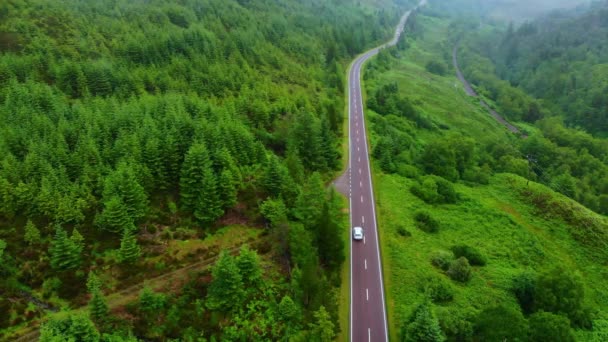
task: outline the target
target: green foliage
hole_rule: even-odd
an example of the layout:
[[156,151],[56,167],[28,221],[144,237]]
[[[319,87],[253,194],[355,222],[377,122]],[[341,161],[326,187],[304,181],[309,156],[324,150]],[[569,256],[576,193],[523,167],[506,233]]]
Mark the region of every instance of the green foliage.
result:
[[512,341],[526,341],[528,329],[528,325],[521,312],[508,306],[501,305],[499,306],[487,308],[480,312],[475,323],[475,338],[484,341],[493,341],[498,342],[507,340]]
[[511,290],[514,294],[522,310],[526,315],[532,312],[534,308],[535,288],[536,287],[537,277],[535,273],[529,272],[523,272],[514,278]]
[[200,223],[209,224],[213,222],[223,214],[222,203],[220,199],[217,187],[217,178],[212,169],[212,165],[205,145],[200,143],[192,146],[186,154],[181,173],[180,184],[180,199],[183,210],[192,214]]
[[420,179],[422,180],[411,187],[411,192],[418,197],[427,203],[432,204],[444,204],[455,203],[458,201],[459,197],[451,183],[443,178],[436,176],[426,176]]
[[451,278],[456,281],[465,283],[469,281],[472,276],[472,269],[466,257],[460,257],[453,261],[450,265],[446,273]]
[[424,301],[423,303],[419,304],[411,315],[409,320],[404,323],[402,330],[402,336],[401,340],[409,342],[417,341],[434,342],[441,342],[446,340],[440,328],[438,320],[433,311],[429,301]]
[[206,304],[209,309],[227,312],[239,307],[243,300],[243,277],[234,257],[223,251],[218,260],[213,267],[212,272],[213,280],[209,286]]
[[92,321],[84,314],[71,314],[66,316],[59,316],[51,319],[42,325],[39,341],[44,342],[51,342],[86,341],[95,342],[100,341],[100,335]]
[[445,64],[441,62],[433,60],[432,60],[427,63],[425,67],[428,72],[438,75],[442,76],[446,74],[447,70],[447,68]]
[[435,252],[431,258],[431,262],[434,266],[446,271],[450,268],[450,266],[454,260],[454,256],[453,253],[446,251],[441,250],[443,251],[439,251]]
[[148,202],[146,194],[143,187],[139,182],[132,166],[126,163],[120,163],[117,169],[113,172],[109,174],[105,180],[103,194],[104,203],[108,203],[114,197],[119,199],[123,204],[131,220],[136,221],[142,218],[146,215]]
[[154,292],[150,287],[144,286],[139,295],[139,309],[147,315],[153,314],[158,315],[160,311],[164,309],[166,305],[166,298],[164,294]]
[[556,267],[539,275],[534,292],[534,309],[568,316],[574,325],[581,327],[587,327],[591,325],[591,320],[588,312],[584,307],[585,290],[582,278],[579,274],[563,267]]
[[322,213],[316,228],[316,244],[318,247],[318,252],[321,263],[327,267],[330,271],[339,271],[340,267],[345,259],[343,233],[343,216],[340,199],[334,189],[330,188],[329,197],[323,205]]
[[447,302],[452,301],[454,294],[454,290],[449,282],[442,277],[437,277],[433,276],[425,279],[423,291],[424,290],[425,295],[429,298],[435,303],[443,303]]
[[292,299],[288,296],[284,296],[281,300],[279,304],[278,310],[279,320],[289,327],[293,324],[298,324],[301,315],[300,310]]
[[104,203],[104,210],[97,218],[97,224],[107,231],[118,233],[123,231],[126,229],[130,229],[133,224],[133,218],[130,217],[126,206],[118,196],[113,196]]
[[236,259],[236,264],[240,272],[244,286],[248,288],[255,288],[256,284],[257,286],[261,280],[262,271],[258,254],[254,251],[250,250],[247,246],[241,248],[239,256]]
[[40,231],[38,229],[31,220],[28,220],[25,226],[24,238],[25,242],[29,244],[30,245],[34,245],[40,243],[41,241]]
[[329,342],[334,340],[335,333],[334,329],[334,325],[329,314],[324,306],[320,306],[318,310],[314,312],[314,323],[309,324],[310,331],[309,340],[317,342]]
[[530,333],[529,340],[537,342],[546,341],[557,341],[572,342],[576,341],[575,337],[570,327],[570,321],[565,317],[547,312],[539,311],[529,317]]
[[84,245],[81,236],[75,228],[73,231],[71,237],[68,238],[67,232],[60,226],[56,225],[55,235],[51,243],[50,251],[50,261],[53,268],[57,270],[64,270],[73,269],[79,267],[82,261],[82,252]]
[[125,263],[134,263],[138,260],[141,255],[141,250],[137,242],[137,238],[135,233],[136,229],[128,228],[128,227],[124,229],[120,244],[120,248],[118,254],[120,262]]
[[89,311],[89,315],[92,321],[98,325],[102,325],[107,320],[108,316],[108,306],[106,301],[102,294],[100,289],[97,289],[91,292],[91,298],[88,303]]
[[414,218],[416,222],[416,226],[423,231],[430,233],[436,233],[439,231],[440,225],[439,221],[432,217],[430,213],[426,211],[419,211],[415,213]]
[[454,254],[455,258],[465,257],[472,266],[485,266],[487,261],[485,256],[481,252],[475,248],[467,245],[455,245],[450,248]]

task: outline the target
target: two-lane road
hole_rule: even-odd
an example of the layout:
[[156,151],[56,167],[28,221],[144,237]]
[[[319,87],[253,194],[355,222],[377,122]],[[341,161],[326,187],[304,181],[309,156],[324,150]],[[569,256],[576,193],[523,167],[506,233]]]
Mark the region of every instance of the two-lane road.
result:
[[[351,277],[350,324],[350,341],[388,341],[388,332],[381,261],[376,220],[375,208],[365,124],[363,114],[363,105],[360,82],[362,65],[370,58],[376,55],[381,48],[396,44],[409,16],[409,11],[402,18],[391,41],[381,46],[368,51],[359,57],[353,62],[349,71],[349,184],[350,204],[350,215],[351,227],[359,226],[364,228],[364,239],[360,241],[351,241],[350,273]],[[423,0],[419,6],[425,4]]]

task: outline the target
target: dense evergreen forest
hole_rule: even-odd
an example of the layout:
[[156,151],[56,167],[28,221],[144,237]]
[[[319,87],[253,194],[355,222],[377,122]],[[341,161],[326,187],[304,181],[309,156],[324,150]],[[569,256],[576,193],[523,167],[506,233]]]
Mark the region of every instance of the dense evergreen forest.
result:
[[[500,27],[479,18],[483,13],[459,11],[455,3],[436,0],[410,17],[405,35],[396,48],[384,51],[368,65],[364,75],[367,92],[367,116],[370,128],[374,176],[387,291],[387,307],[392,341],[605,341],[608,335],[608,288],[605,283],[608,258],[608,187],[608,142],[603,136],[607,131],[593,131],[569,121],[569,114],[519,85],[500,78],[497,65],[487,51],[492,51],[504,37]],[[460,63],[466,75],[484,100],[519,128],[522,134],[514,134],[492,117],[477,98],[468,96],[457,78],[452,63],[452,51],[457,44]],[[557,68],[534,76],[552,78],[560,74]]]
[[[328,341],[338,332],[336,290],[344,254],[342,201],[325,184],[341,168],[340,143],[342,135],[345,68],[351,57],[389,36],[408,1],[288,0],[83,1],[10,0],[0,3],[0,330],[7,340],[21,333],[26,325],[36,326],[52,311],[61,310],[41,326],[41,341],[116,341],[180,339],[186,341],[262,339]],[[110,297],[112,293],[147,279],[180,269],[199,260],[210,260],[213,268],[192,269],[177,281],[151,282],[130,298]],[[68,311],[88,304],[88,311]]]

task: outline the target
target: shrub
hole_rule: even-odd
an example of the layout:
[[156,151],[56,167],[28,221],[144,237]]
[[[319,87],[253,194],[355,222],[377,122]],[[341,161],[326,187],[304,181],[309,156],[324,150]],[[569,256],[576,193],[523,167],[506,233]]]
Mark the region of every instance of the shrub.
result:
[[447,68],[445,64],[437,61],[432,60],[427,63],[425,67],[428,72],[438,75],[442,76],[446,74],[447,70]]
[[447,272],[448,276],[452,279],[456,281],[463,282],[463,283],[469,281],[472,275],[471,267],[468,261],[465,257],[460,257],[450,264],[449,268]]
[[440,250],[442,251],[438,251],[431,257],[431,261],[432,265],[441,269],[444,271],[448,270],[454,258],[452,253],[451,252]]
[[458,201],[459,197],[451,183],[443,178],[438,176],[426,176],[419,183],[412,186],[411,191],[412,193],[427,203],[432,204],[442,204],[455,203]]
[[435,233],[439,231],[439,222],[431,216],[431,214],[425,211],[419,211],[415,213],[414,218],[416,222],[416,226],[423,231],[430,233]]
[[557,267],[544,273],[539,277],[534,290],[534,305],[535,309],[562,314],[568,316],[574,325],[580,327],[591,327],[591,315],[588,308],[583,307],[584,299],[584,285],[581,275],[563,267]]
[[520,274],[514,278],[511,290],[517,299],[520,306],[523,312],[527,314],[531,313],[533,309],[534,301],[534,294],[536,283],[536,274],[529,272],[525,272]]
[[442,277],[436,276],[438,277],[431,277],[427,278],[424,284],[424,291],[427,296],[435,303],[442,303],[450,301],[453,299],[453,289],[451,284]]
[[411,232],[408,231],[405,227],[401,226],[400,225],[397,229],[397,232],[400,236],[405,237],[409,237],[411,236]]
[[530,341],[534,342],[553,341],[574,342],[575,338],[570,327],[570,322],[567,317],[546,312],[540,311],[530,316],[529,320],[530,326],[530,333],[529,337]]
[[479,266],[486,266],[486,258],[476,249],[470,246],[466,245],[454,245],[451,249],[454,254],[455,258],[464,257],[469,261],[470,265]]
[[525,319],[520,311],[513,308],[501,305],[496,307],[488,308],[484,309],[478,316],[475,326],[475,340],[482,341],[525,341],[528,329]]

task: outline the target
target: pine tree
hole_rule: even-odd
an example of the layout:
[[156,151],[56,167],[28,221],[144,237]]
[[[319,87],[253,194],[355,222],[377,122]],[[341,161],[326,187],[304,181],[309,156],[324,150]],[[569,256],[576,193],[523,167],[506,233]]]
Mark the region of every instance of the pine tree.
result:
[[123,231],[119,253],[119,258],[120,262],[125,263],[132,263],[136,262],[141,255],[141,250],[137,242],[136,237],[134,233],[135,227],[126,227]]
[[337,149],[334,145],[335,139],[330,130],[328,119],[324,118],[321,122],[320,133],[320,151],[324,159],[324,163],[328,169],[333,170],[339,167],[340,163],[340,155]]
[[212,310],[219,310],[225,312],[231,311],[234,308],[239,307],[243,299],[243,279],[234,257],[223,251],[213,268],[212,273],[213,279],[208,289],[206,306]]
[[118,198],[124,205],[129,216],[134,222],[145,216],[148,208],[148,203],[147,196],[143,188],[140,184],[135,174],[133,167],[124,162],[119,164],[117,169],[106,177],[104,185],[103,196],[103,202],[108,203],[114,197]]
[[16,209],[16,199],[14,194],[15,190],[12,184],[8,180],[3,177],[0,177],[0,215],[10,219],[14,216]]
[[278,311],[279,317],[281,321],[289,325],[291,323],[297,321],[300,315],[299,309],[293,300],[287,295],[280,300]]
[[92,297],[89,302],[89,313],[91,318],[96,324],[101,325],[106,321],[108,314],[108,307],[105,299],[100,291],[96,291],[91,294]]
[[25,227],[24,239],[27,244],[32,245],[39,243],[41,238],[40,233],[40,232],[30,219],[28,220]]
[[438,319],[436,318],[431,309],[430,301],[426,300],[416,308],[409,323],[405,326],[404,332],[403,341],[410,342],[440,342],[445,341],[445,339],[440,328]]
[[[323,204],[325,201],[325,191],[323,182],[319,173],[315,172],[310,177],[304,186],[296,202],[295,214],[298,219],[304,224],[307,229],[314,230],[320,218],[323,208]],[[317,236],[316,231],[314,236]]]
[[334,189],[331,189],[328,200],[323,205],[323,209],[317,229],[317,243],[320,261],[324,264],[331,270],[337,270],[341,266],[345,259],[344,250],[344,242],[342,236],[340,221],[341,215],[340,204]]
[[266,191],[271,197],[278,198],[281,194],[284,182],[284,176],[286,171],[279,160],[276,156],[272,154],[268,158],[267,163],[261,178],[261,183],[263,187]]
[[230,170],[226,169],[221,172],[218,184],[218,190],[222,204],[223,208],[227,209],[231,208],[235,206],[237,202],[237,188],[235,183],[234,177]]
[[310,341],[321,342],[329,342],[333,341],[335,334],[334,329],[334,325],[331,318],[329,314],[326,310],[324,306],[320,306],[320,307],[313,315],[315,319],[315,322],[310,324]]
[[239,255],[236,259],[236,263],[242,277],[243,283],[245,287],[256,286],[260,282],[262,273],[260,262],[258,254],[247,246],[243,246],[240,251]]
[[207,151],[204,145],[199,143],[192,146],[188,152],[182,167],[180,183],[180,197],[183,209],[188,212],[192,213],[197,220],[204,224],[209,224],[213,222],[222,215],[221,202],[217,190],[216,177],[212,170]]
[[121,232],[127,227],[133,225],[133,221],[126,206],[118,196],[113,196],[104,203],[104,210],[97,218],[95,222],[105,230],[116,233]]
[[57,224],[55,236],[52,242],[50,251],[51,267],[58,270],[65,270],[77,268],[81,262],[81,254],[84,247],[83,238],[75,228],[71,238],[68,238],[67,232],[60,226]]

